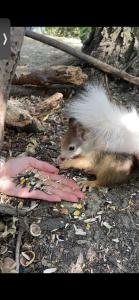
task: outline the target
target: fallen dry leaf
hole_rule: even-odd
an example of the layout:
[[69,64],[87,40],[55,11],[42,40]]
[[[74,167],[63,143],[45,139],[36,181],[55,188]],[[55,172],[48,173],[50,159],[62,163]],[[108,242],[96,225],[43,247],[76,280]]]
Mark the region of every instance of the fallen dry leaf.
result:
[[6,257],[1,264],[1,272],[4,273],[16,273],[16,263],[12,258],[8,257]]
[[83,260],[83,255],[84,254],[80,253],[77,260],[76,264],[73,263],[71,264],[69,273],[83,273],[83,264],[84,258]]

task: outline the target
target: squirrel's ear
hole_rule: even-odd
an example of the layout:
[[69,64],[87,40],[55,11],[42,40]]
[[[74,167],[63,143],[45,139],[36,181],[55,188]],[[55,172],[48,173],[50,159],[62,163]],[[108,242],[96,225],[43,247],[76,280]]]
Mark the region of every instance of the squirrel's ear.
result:
[[85,135],[86,131],[84,127],[79,123],[77,123],[76,126],[76,133],[79,138],[83,140],[85,140]]
[[83,140],[85,140],[85,137],[86,129],[84,129],[84,127],[74,118],[70,118],[69,121],[69,128],[73,130],[74,130],[74,132],[77,136],[78,137]]

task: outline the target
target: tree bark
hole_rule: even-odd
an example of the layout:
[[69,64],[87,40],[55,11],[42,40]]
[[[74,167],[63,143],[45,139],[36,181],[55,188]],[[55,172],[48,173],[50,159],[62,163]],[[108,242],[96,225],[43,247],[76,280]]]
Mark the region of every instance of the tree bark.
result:
[[85,41],[82,49],[84,53],[86,53],[111,65],[121,69],[125,69],[127,64],[128,64],[130,59],[134,56],[135,56],[136,52],[134,45],[135,43],[135,39],[134,28],[132,27],[93,27],[88,39]]

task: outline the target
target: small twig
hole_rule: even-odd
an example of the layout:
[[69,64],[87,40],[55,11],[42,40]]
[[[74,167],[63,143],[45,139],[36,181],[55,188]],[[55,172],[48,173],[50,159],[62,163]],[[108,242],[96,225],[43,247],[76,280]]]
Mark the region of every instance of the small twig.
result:
[[16,260],[16,269],[17,273],[19,273],[20,265],[20,249],[22,236],[25,231],[29,232],[27,231],[29,231],[29,226],[27,216],[23,217],[25,218],[20,218],[19,221],[19,230],[17,238],[16,247],[15,262]]
[[17,273],[19,273],[20,265],[20,249],[22,236],[25,230],[22,225],[20,225],[18,234],[17,238],[16,249],[15,262],[16,260],[16,269]]
[[108,77],[106,73],[104,76],[104,78],[105,82],[108,95],[110,100],[112,101],[113,99],[112,100],[112,95],[110,89],[109,88]]

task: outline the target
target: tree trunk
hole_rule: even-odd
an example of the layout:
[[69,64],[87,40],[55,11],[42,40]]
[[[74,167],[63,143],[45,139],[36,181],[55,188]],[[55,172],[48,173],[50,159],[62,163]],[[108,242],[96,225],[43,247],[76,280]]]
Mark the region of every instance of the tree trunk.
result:
[[133,27],[93,27],[88,39],[85,41],[82,50],[83,52],[101,60],[102,61],[107,63],[117,68],[127,70],[128,65],[130,60],[131,60],[136,56],[135,41],[135,32]]
[[10,30],[10,55],[9,59],[1,59],[0,62],[0,143],[3,138],[4,127],[4,123],[5,119],[7,102],[10,90],[10,86],[12,79],[13,78],[15,69],[17,65],[20,54],[20,50],[22,45],[24,34],[24,27],[11,27]]

